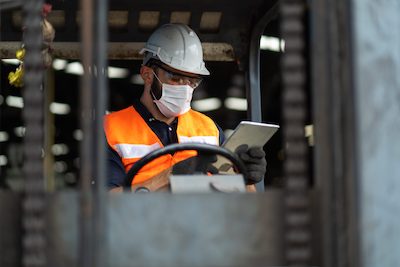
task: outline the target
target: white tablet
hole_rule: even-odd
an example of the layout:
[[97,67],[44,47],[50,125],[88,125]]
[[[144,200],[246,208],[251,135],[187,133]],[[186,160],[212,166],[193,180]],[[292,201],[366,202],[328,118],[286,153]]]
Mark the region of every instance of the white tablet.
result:
[[222,147],[226,148],[232,151],[234,151],[239,145],[246,144],[250,147],[255,146],[259,146],[263,147],[267,142],[276,132],[279,128],[279,125],[262,123],[257,122],[245,121],[241,121],[234,131],[225,141],[222,145]]
[[[241,121],[234,131],[225,141],[221,146],[233,152],[234,152],[237,147],[243,144],[247,144],[249,147],[258,146],[263,147],[268,141],[277,131],[279,129],[279,125],[256,122],[246,121]],[[228,165],[229,161],[221,156],[217,156],[218,160],[214,165],[220,171],[224,172],[228,172],[231,168],[231,164]]]

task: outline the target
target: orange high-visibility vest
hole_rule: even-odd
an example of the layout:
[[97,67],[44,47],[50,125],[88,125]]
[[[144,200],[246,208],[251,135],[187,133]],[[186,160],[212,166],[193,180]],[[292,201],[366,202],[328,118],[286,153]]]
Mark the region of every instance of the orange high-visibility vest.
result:
[[[126,172],[128,172],[132,165],[145,155],[154,150],[164,147],[158,136],[154,133],[134,107],[131,106],[125,109],[106,115],[104,121],[104,128],[108,144],[120,155]],[[177,135],[179,143],[203,143],[215,145],[219,145],[219,132],[213,120],[205,115],[190,109],[188,112],[178,117]],[[178,162],[196,155],[196,151],[183,151],[170,155],[165,155],[154,160],[141,169],[132,181],[132,185],[144,182],[162,171],[171,167]]]

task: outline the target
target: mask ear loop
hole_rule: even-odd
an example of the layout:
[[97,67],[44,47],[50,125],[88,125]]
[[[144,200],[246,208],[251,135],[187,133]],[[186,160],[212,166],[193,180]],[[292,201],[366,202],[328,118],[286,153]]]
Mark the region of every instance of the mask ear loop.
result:
[[156,78],[161,85],[163,84],[155,73],[153,69],[152,71],[153,73]]
[[[162,91],[161,90],[161,95],[159,99],[156,98],[153,91],[153,87],[151,85],[150,92],[153,99],[153,101],[158,100],[160,99],[162,95]],[[154,70],[152,70],[153,74],[156,78],[159,83],[161,84],[161,89],[163,84],[155,73]]]

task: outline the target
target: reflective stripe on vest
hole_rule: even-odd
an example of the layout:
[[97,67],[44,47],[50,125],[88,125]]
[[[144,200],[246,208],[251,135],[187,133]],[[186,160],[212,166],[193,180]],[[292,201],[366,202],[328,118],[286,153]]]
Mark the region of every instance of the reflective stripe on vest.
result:
[[[163,147],[162,143],[140,115],[133,107],[129,107],[120,111],[105,115],[104,128],[108,144],[120,155],[123,164],[126,172],[141,158],[152,151]],[[219,135],[218,129],[213,121],[206,116],[190,109],[188,112],[178,117],[177,135],[179,143],[202,143],[218,145]],[[173,155],[165,155],[153,161],[142,168],[133,180],[132,184],[142,183],[164,170],[183,160],[196,155],[196,151],[184,151],[178,152]]]
[[179,136],[180,143],[198,143],[214,145],[218,145],[218,140],[214,137],[216,136],[194,136],[190,137],[186,136]]
[[157,149],[161,148],[159,144],[155,143],[151,145],[146,145],[126,144],[116,144],[115,146],[116,150],[122,159],[123,158],[141,158],[147,154]]

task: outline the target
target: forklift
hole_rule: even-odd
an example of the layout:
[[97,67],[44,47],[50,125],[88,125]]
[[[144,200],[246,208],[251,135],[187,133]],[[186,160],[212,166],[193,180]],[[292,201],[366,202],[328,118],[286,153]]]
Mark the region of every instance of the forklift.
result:
[[[184,1],[180,0],[154,1],[99,0],[47,1],[53,8],[45,18],[57,31],[53,42],[46,49],[54,58],[79,61],[84,71],[79,80],[79,108],[77,112],[80,124],[78,185],[64,190],[55,190],[55,180],[49,170],[54,118],[49,115],[49,105],[52,100],[52,77],[43,69],[43,0],[0,0],[1,22],[0,49],[1,59],[14,58],[22,43],[26,53],[23,60],[24,76],[22,119],[24,123],[22,173],[18,173],[21,190],[0,189],[0,266],[215,266],[317,266],[336,267],[359,266],[397,266],[400,260],[396,251],[399,246],[398,194],[400,170],[395,157],[400,150],[395,129],[399,129],[398,102],[398,79],[392,70],[399,67],[396,10],[395,0],[384,5],[372,0],[327,0],[315,1],[293,0],[251,0],[239,2],[224,0]],[[267,64],[260,51],[260,40],[267,27],[278,21],[283,46],[277,46],[280,51],[281,103],[282,166],[283,180],[281,186],[271,186],[267,183],[257,184],[257,193],[233,193],[219,192],[197,193],[137,193],[109,194],[106,188],[106,157],[102,118],[109,108],[108,63],[113,60],[141,60],[140,50],[153,30],[165,23],[185,23],[196,31],[202,41],[205,61],[220,66],[234,65],[244,73],[247,104],[246,120],[264,122],[266,92],[261,84],[266,73],[261,71]],[[148,155],[144,161],[182,149],[196,150],[200,153],[225,155],[245,174],[240,162],[228,150],[203,146],[174,145]],[[1,88],[0,110],[14,98],[4,99]],[[11,118],[2,115],[1,127],[14,122]],[[374,42],[383,34],[386,41],[383,48]],[[196,179],[201,180],[203,175],[196,174]]]
[[[107,77],[102,70],[95,75],[89,69],[105,70],[109,60],[141,60],[140,50],[153,30],[164,23],[185,23],[198,32],[203,45],[205,61],[234,63],[246,75],[247,121],[262,122],[262,95],[260,83],[260,40],[267,25],[278,18],[281,9],[300,26],[305,5],[288,3],[286,7],[278,1],[253,0],[233,4],[227,0],[198,2],[176,1],[119,1],[48,1],[53,7],[47,19],[55,25],[63,23],[56,32],[55,41],[51,44],[52,54],[56,58],[80,60],[85,71],[80,80],[80,123],[83,135],[80,145],[80,186],[75,190],[46,192],[42,158],[38,149],[44,146],[42,138],[46,129],[41,122],[46,115],[43,109],[43,91],[37,95],[43,80],[30,80],[30,71],[37,74],[40,63],[37,58],[40,30],[40,13],[43,2],[20,3],[25,15],[23,39],[27,53],[25,57],[24,117],[26,125],[24,170],[29,172],[22,195],[6,193],[6,203],[13,203],[15,220],[22,220],[22,224],[10,224],[11,218],[5,223],[15,235],[4,241],[18,243],[21,239],[20,249],[4,260],[15,267],[22,263],[28,266],[245,266],[260,265],[274,266],[297,262],[308,264],[312,263],[310,226],[311,220],[309,203],[310,191],[306,169],[300,167],[306,164],[307,148],[304,133],[304,118],[288,114],[288,120],[295,125],[286,132],[287,142],[293,142],[294,150],[286,155],[289,161],[288,189],[264,188],[264,183],[257,184],[257,194],[237,193],[163,193],[141,194],[129,192],[119,195],[106,193],[105,184],[105,157],[102,118],[106,111],[109,93]],[[241,162],[229,150],[214,146],[175,144],[147,155],[128,172],[127,179],[132,180],[135,173],[147,162],[164,154],[189,149],[205,154],[215,153],[231,160],[244,176],[245,170]],[[297,80],[286,81],[294,91],[288,95],[302,94],[305,79],[300,66],[290,62],[292,56],[304,61],[302,45],[290,46],[290,36],[296,42],[303,42],[301,29],[283,27],[283,35],[288,34],[286,48],[288,76],[293,70]],[[18,7],[8,7],[11,11],[2,16],[2,25],[8,25],[9,34],[3,34],[10,39],[1,41],[11,54],[19,48],[12,22]],[[286,100],[305,114],[305,102],[301,98]]]

